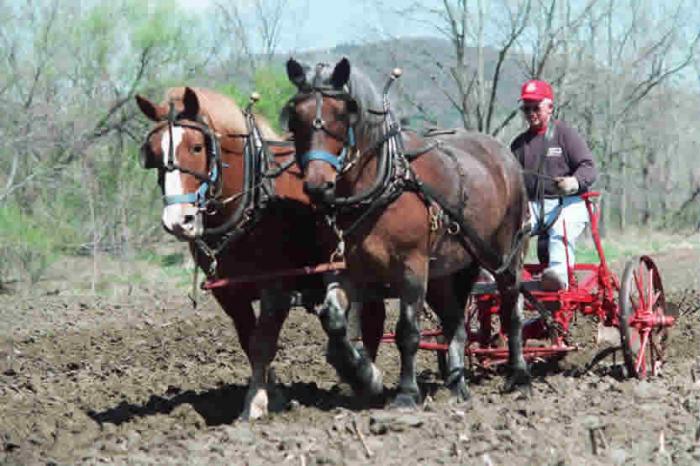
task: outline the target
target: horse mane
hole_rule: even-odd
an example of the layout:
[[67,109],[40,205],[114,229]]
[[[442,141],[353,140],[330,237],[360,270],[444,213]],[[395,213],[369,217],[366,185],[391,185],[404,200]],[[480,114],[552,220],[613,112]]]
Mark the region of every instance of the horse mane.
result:
[[[383,137],[383,129],[384,115],[373,114],[368,110],[383,111],[383,102],[382,97],[368,76],[357,66],[351,64],[351,70],[346,91],[356,102],[358,106],[358,120],[355,126],[356,137],[358,141],[364,141],[367,145],[371,145]],[[320,74],[320,86],[332,86],[330,81],[334,66],[324,64]],[[307,67],[306,79],[307,83],[313,83],[315,76],[315,67]]]
[[[206,116],[212,129],[223,135],[230,134],[239,134],[247,132],[245,120],[242,110],[231,98],[212,90],[205,88],[191,87],[197,96],[200,106],[200,115]],[[282,137],[275,132],[267,120],[256,114],[256,123],[264,139],[280,141]],[[182,109],[185,87],[174,87],[167,90],[165,96],[165,103],[172,102],[178,107]]]

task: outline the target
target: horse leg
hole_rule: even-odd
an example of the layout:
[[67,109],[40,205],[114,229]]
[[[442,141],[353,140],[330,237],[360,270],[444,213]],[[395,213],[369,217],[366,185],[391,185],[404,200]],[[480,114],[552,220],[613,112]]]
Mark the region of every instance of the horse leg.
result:
[[465,375],[465,348],[468,343],[465,325],[465,310],[466,302],[474,282],[478,276],[480,268],[475,263],[451,276],[430,280],[427,298],[432,308],[439,308],[438,317],[440,318],[443,335],[448,344],[445,380],[445,386],[451,391],[453,401],[458,402],[467,401],[470,397]]
[[341,379],[350,385],[354,392],[364,395],[373,396],[381,394],[383,390],[383,386],[381,373],[361,348],[357,348],[348,337],[348,325],[346,313],[349,309],[350,302],[344,289],[338,281],[332,281],[328,285],[324,302],[318,313],[322,326],[329,338],[326,356],[327,360],[335,369]]
[[362,349],[370,358],[373,361],[375,361],[378,349],[384,329],[385,311],[385,305],[383,299],[377,299],[374,290],[359,295],[356,289],[351,282],[343,277],[339,277],[341,280],[341,286],[354,298],[346,314],[348,325],[347,335],[351,342],[357,342],[355,346]]
[[377,300],[363,303],[360,316],[362,339],[364,347],[366,353],[372,361],[376,361],[377,354],[379,345],[384,332],[384,323],[386,315],[385,305],[383,300]]
[[509,361],[510,372],[503,391],[510,392],[519,387],[525,392],[529,392],[531,379],[529,371],[523,355],[523,348],[522,331],[524,318],[523,313],[523,299],[519,289],[519,277],[510,270],[496,277],[501,299],[500,318],[503,325],[507,327],[508,337]]
[[242,294],[230,289],[216,289],[213,294],[223,309],[233,322],[241,347],[250,362],[250,336],[252,331],[256,324],[255,314],[252,305],[252,298],[247,294]]
[[250,342],[250,361],[252,369],[252,374],[248,390],[245,398],[244,407],[241,417],[244,420],[251,420],[260,418],[267,415],[269,402],[268,395],[269,384],[274,384],[269,367],[276,354],[278,348],[277,344],[280,331],[289,311],[290,298],[287,294],[273,288],[266,288],[261,291],[260,314],[257,324],[251,335]]
[[[397,396],[392,403],[392,407],[415,409],[420,399],[420,392],[416,377],[416,355],[420,340],[419,315],[423,307],[427,284],[427,273],[419,275],[407,266],[404,272],[403,280],[399,289],[400,303],[400,313],[396,328],[396,343],[399,350],[401,363],[399,384]],[[424,271],[427,272],[427,264]]]

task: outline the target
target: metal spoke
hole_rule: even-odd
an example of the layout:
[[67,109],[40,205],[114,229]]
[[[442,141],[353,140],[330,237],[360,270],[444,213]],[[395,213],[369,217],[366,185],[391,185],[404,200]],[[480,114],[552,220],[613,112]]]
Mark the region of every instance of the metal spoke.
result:
[[[632,309],[634,310],[639,309],[639,303],[635,296],[631,295],[630,294],[629,298],[631,305]],[[631,313],[628,317],[628,322],[634,315],[634,313]]]
[[654,291],[653,294],[649,308],[651,310],[653,310],[658,301],[658,300],[661,295],[661,291]]
[[654,308],[652,303],[654,291],[653,278],[653,273],[654,273],[653,269],[649,268],[648,270],[647,293],[647,302],[648,306],[644,309],[650,312]]
[[642,281],[643,281],[642,275],[636,271],[633,274],[635,282],[641,305],[641,309],[645,308],[644,295],[644,290]]
[[639,352],[637,355],[637,359],[635,367],[635,371],[638,375],[642,377],[646,375],[646,365],[645,356],[647,343],[649,334],[649,330],[645,329],[643,333],[641,344]]

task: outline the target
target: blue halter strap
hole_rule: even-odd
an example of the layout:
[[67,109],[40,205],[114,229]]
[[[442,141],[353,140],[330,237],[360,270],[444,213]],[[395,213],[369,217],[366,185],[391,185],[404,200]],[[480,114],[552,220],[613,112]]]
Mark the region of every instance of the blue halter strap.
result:
[[309,162],[316,160],[325,162],[331,165],[338,172],[342,170],[348,153],[348,148],[351,148],[355,146],[355,140],[353,126],[348,126],[347,141],[339,155],[335,155],[329,152],[322,150],[313,150],[305,152],[298,157],[300,166],[305,169]]
[[189,193],[176,195],[165,195],[162,197],[165,206],[177,204],[194,204],[198,207],[202,207],[206,200],[206,195],[212,183],[216,183],[218,176],[218,168],[216,164],[214,164],[209,180],[202,182],[197,191]]

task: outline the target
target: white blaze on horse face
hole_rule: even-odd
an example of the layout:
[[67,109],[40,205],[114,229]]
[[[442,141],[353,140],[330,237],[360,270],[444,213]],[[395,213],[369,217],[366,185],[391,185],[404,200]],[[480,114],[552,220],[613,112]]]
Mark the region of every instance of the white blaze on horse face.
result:
[[[165,205],[162,216],[162,221],[167,230],[172,232],[176,226],[184,227],[185,213],[184,204],[178,204]],[[184,190],[182,182],[182,176],[179,170],[166,171],[164,177],[164,195],[169,196],[180,195],[184,194]],[[174,165],[178,165],[177,154],[179,145],[182,141],[183,137],[184,129],[180,127],[172,127]],[[170,148],[170,135],[168,131],[165,131],[161,140],[161,147],[164,159],[164,164],[167,164],[167,159]]]

